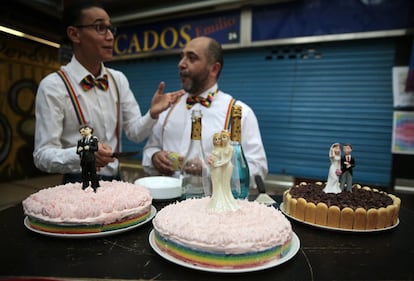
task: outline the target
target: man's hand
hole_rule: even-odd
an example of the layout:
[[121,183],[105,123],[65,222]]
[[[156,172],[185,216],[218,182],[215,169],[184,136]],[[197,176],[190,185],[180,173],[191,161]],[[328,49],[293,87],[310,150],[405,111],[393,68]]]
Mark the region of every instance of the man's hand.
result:
[[98,143],[98,150],[95,154],[96,162],[96,166],[99,167],[105,167],[108,163],[113,162],[116,160],[114,159],[116,158],[112,157],[113,152],[111,147],[110,146],[106,144]]
[[157,152],[153,155],[152,160],[153,165],[161,174],[169,176],[173,175],[175,171],[173,167],[173,164],[169,157],[169,152],[165,151],[161,151]]
[[150,112],[151,118],[156,119],[158,118],[159,114],[168,108],[178,100],[181,96],[185,94],[185,90],[179,90],[174,92],[163,94],[163,92],[165,88],[165,84],[164,82],[160,82],[159,86],[152,99],[151,107]]

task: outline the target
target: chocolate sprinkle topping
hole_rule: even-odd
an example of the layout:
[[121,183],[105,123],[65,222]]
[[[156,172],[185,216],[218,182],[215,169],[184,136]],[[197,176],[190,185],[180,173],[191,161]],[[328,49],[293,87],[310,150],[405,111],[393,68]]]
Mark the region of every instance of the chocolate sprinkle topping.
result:
[[348,207],[354,210],[360,207],[367,210],[372,208],[377,209],[381,207],[386,207],[393,204],[392,198],[382,191],[377,192],[360,188],[353,187],[352,192],[343,192],[336,194],[323,192],[324,184],[307,183],[306,185],[297,185],[289,190],[291,195],[294,199],[303,198],[308,202],[312,202],[316,205],[321,202],[325,203],[328,207],[333,206],[337,206],[341,209]]

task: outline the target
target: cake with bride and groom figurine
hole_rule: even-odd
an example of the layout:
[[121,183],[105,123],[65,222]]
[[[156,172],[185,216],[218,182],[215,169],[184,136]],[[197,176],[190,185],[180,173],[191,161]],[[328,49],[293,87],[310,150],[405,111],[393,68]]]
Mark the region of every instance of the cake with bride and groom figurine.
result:
[[329,151],[329,158],[331,162],[326,182],[302,182],[285,191],[283,197],[282,209],[284,213],[296,220],[321,227],[343,230],[356,231],[372,231],[385,230],[397,226],[399,222],[398,218],[401,202],[400,198],[396,196],[374,188],[359,185],[352,182],[353,169],[356,165],[355,157],[351,155],[352,149],[352,145],[348,143],[343,145],[343,149],[344,155],[341,156],[341,145],[338,143],[333,143]]

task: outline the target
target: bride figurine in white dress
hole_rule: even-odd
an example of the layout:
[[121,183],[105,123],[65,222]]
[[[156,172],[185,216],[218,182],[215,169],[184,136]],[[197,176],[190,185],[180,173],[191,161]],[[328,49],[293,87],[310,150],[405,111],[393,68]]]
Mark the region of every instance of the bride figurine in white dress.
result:
[[227,211],[234,211],[240,208],[237,203],[231,192],[230,182],[233,169],[233,165],[231,161],[233,153],[233,147],[229,144],[230,134],[227,130],[220,133],[216,133],[213,137],[214,148],[208,159],[211,168],[212,190],[212,195],[208,207],[210,209],[218,212]]
[[329,170],[326,186],[323,190],[326,193],[341,193],[339,178],[341,174],[341,167],[340,163],[341,159],[341,148],[339,143],[333,143],[329,151],[329,156],[331,163]]

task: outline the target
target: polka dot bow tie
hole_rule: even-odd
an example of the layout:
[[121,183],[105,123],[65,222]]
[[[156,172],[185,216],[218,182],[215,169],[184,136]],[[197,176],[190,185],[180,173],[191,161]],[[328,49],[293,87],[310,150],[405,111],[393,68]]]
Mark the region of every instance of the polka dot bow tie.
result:
[[104,91],[106,91],[108,88],[108,79],[106,73],[103,77],[94,79],[91,75],[86,76],[81,82],[81,86],[84,91],[88,91],[94,87],[95,86],[100,89]]
[[212,103],[213,98],[217,91],[215,92],[210,92],[207,97],[208,98],[204,98],[199,96],[188,96],[186,101],[186,105],[187,109],[191,109],[194,104],[199,103],[207,108],[211,106],[211,101]]

